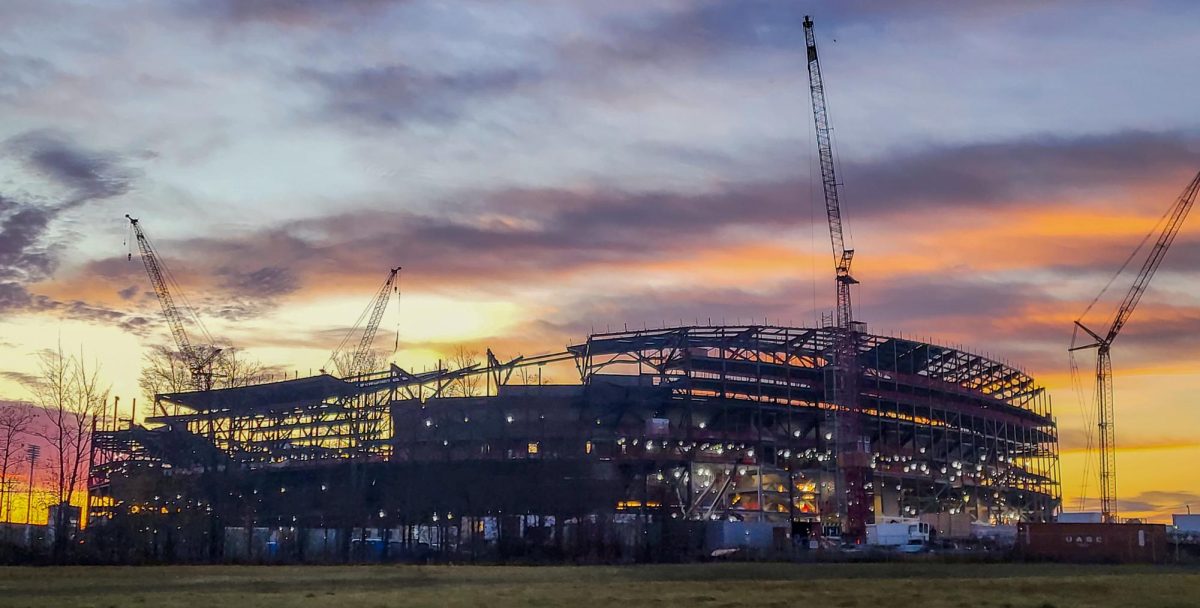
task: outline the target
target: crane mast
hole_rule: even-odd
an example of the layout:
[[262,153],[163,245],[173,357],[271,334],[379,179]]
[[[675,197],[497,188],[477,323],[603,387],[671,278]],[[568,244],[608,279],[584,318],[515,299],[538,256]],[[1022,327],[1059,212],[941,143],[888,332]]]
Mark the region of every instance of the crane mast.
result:
[[1095,395],[1098,418],[1101,514],[1105,522],[1116,522],[1118,518],[1116,503],[1116,465],[1114,399],[1111,360],[1111,345],[1132,314],[1178,233],[1200,190],[1200,173],[1196,174],[1168,211],[1166,222],[1130,289],[1119,306],[1110,326],[1104,336],[1092,331],[1077,319],[1074,324],[1096,341],[1090,344],[1071,348],[1072,351],[1095,348],[1097,352],[1095,375]]
[[861,417],[858,407],[858,329],[854,319],[850,286],[858,283],[851,274],[854,250],[846,249],[827,107],[811,17],[806,16],[803,24],[807,50],[807,64],[823,190],[832,247],[836,288],[835,335],[831,370],[825,377],[826,398],[833,405],[826,417],[828,428],[832,428],[832,440],[836,456],[835,498],[824,502],[826,523],[839,525],[843,534],[857,541],[865,539],[866,526],[871,518],[871,477],[869,439],[863,437]]
[[195,389],[203,391],[211,390],[213,383],[212,364],[221,351],[213,347],[198,348],[192,345],[188,336],[183,317],[170,292],[163,268],[154,249],[142,229],[138,219],[126,214],[135,235],[141,258],[156,294],[176,345],[188,366],[191,380]]

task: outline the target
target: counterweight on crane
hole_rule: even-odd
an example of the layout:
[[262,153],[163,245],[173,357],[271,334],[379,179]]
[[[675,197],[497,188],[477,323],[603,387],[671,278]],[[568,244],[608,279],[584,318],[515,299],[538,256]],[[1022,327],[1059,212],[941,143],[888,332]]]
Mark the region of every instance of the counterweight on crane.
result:
[[837,305],[835,319],[837,328],[831,373],[825,379],[827,398],[833,405],[829,418],[834,434],[833,441],[836,457],[835,501],[826,501],[827,506],[836,509],[843,535],[857,541],[865,538],[866,526],[871,518],[870,467],[870,453],[867,440],[862,435],[861,415],[858,409],[858,326],[854,320],[850,286],[858,283],[850,273],[855,251],[846,248],[824,86],[819,64],[812,19],[806,15],[803,23],[807,50],[807,63],[821,175],[833,254]]
[[1091,337],[1095,342],[1079,346],[1072,345],[1071,351],[1095,348],[1097,352],[1095,376],[1095,402],[1098,418],[1101,511],[1104,521],[1116,523],[1118,516],[1115,500],[1116,494],[1116,471],[1114,403],[1111,357],[1111,345],[1129,319],[1179,231],[1195,200],[1200,189],[1200,173],[1196,174],[1165,215],[1166,221],[1153,247],[1144,262],[1133,284],[1118,308],[1106,333],[1102,335],[1091,330],[1082,323],[1082,318],[1075,320],[1075,326]]
[[176,345],[188,368],[191,382],[195,390],[208,391],[213,387],[213,365],[222,350],[210,345],[198,346],[192,344],[188,336],[183,315],[176,304],[168,286],[168,272],[142,229],[139,220],[125,214],[134,232],[142,260],[158,299]]
[[372,346],[378,329],[392,292],[399,291],[397,284],[398,277],[401,267],[391,269],[388,277],[358,321],[331,355],[330,360],[336,364],[340,363],[338,358],[344,347],[350,343],[352,338],[365,318],[366,322],[356,350],[346,356],[348,362],[343,364],[345,368],[338,371],[345,377],[353,377],[373,370],[367,369],[370,363]]

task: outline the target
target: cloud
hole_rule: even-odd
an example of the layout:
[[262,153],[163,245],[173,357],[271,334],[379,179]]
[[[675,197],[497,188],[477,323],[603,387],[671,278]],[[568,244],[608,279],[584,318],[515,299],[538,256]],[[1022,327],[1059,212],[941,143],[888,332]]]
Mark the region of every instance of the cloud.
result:
[[79,147],[62,133],[52,130],[33,130],[7,140],[4,145],[8,152],[18,157],[32,172],[73,191],[75,198],[64,202],[58,206],[79,204],[90,200],[114,197],[128,192],[137,176],[135,172],[122,164],[120,156],[113,153],[95,152]]
[[1115,189],[1191,173],[1200,162],[1200,137],[1193,133],[1124,132],[1068,138],[1053,136],[1030,137],[1009,141],[893,151],[883,158],[847,162],[843,175],[850,183],[848,199],[857,214],[897,214],[938,207],[958,206],[975,209],[1013,205],[1021,202],[1108,195]]
[[1117,509],[1122,512],[1152,512],[1163,515],[1183,512],[1186,505],[1200,505],[1200,494],[1187,491],[1144,491],[1132,497],[1117,500]]
[[222,277],[222,287],[232,293],[237,295],[261,298],[272,298],[294,292],[298,286],[298,281],[292,272],[287,268],[279,266],[266,266],[250,271],[242,271],[232,268],[222,268],[217,271],[218,276]]
[[785,280],[769,288],[755,290],[737,287],[676,284],[668,287],[656,287],[637,284],[600,287],[555,309],[534,325],[538,333],[562,338],[558,342],[583,339],[591,333],[600,332],[649,329],[682,325],[747,325],[813,326],[816,322],[816,315],[825,311],[820,300],[816,313],[811,307],[812,286],[803,280]]
[[932,16],[954,21],[984,16],[1011,15],[1054,4],[1032,0],[997,3],[964,3],[953,0],[912,0],[901,3],[888,0],[836,0],[800,3],[789,0],[749,0],[734,2],[719,0],[704,0],[673,5],[661,10],[617,15],[604,21],[604,42],[580,41],[567,45],[568,55],[593,54],[599,59],[639,64],[656,63],[700,62],[741,51],[761,53],[766,49],[803,50],[806,44],[803,29],[804,16],[811,15],[818,23],[822,44],[833,41],[829,36],[844,27],[857,26],[880,28],[905,20],[928,19]]
[[[810,321],[811,284],[789,283],[797,274],[776,262],[780,252],[769,247],[729,260],[713,258],[727,273],[720,284],[677,290],[684,274],[715,280],[705,265],[684,263],[751,243],[786,243],[786,235],[816,219],[815,234],[824,235],[824,218],[808,214],[809,183],[799,180],[712,183],[700,191],[626,190],[614,187],[520,188],[461,192],[420,210],[390,208],[385,202],[357,201],[358,207],[260,229],[160,243],[180,263],[171,266],[189,292],[213,295],[195,300],[202,313],[241,322],[271,311],[283,296],[317,297],[327,290],[370,289],[389,265],[404,264],[406,286],[432,292],[504,292],[548,285],[614,271],[623,282],[571,309],[571,315],[553,320],[578,337],[593,324],[656,324],[718,317]],[[1061,367],[1065,359],[1056,340],[1069,340],[1070,321],[1087,303],[1056,295],[1040,277],[1005,275],[1011,268],[1042,267],[1047,256],[1063,260],[1058,272],[1079,274],[1079,265],[1108,270],[1091,255],[1061,255],[1061,249],[1114,251],[1104,236],[1039,234],[1021,222],[1068,221],[1025,214],[1034,204],[1012,198],[1073,197],[1101,182],[1137,193],[1147,179],[1180,170],[1176,154],[1194,145],[1184,136],[1125,133],[1072,139],[1043,138],[927,150],[856,165],[858,181],[883,184],[853,191],[862,201],[854,217],[905,249],[862,257],[866,292],[858,303],[863,317],[880,330],[900,328],[950,341],[991,346],[1024,361]],[[106,292],[128,285],[128,263],[114,258],[91,262],[80,279],[107,282]],[[938,223],[947,217],[978,217],[979,209],[1010,209],[1015,217],[975,226],[972,233]],[[973,258],[990,260],[989,272],[971,272]],[[1040,164],[1064,164],[1061,180]],[[752,285],[740,289],[738,278],[753,275]],[[1083,217],[1096,216],[1094,209],[1078,208]],[[993,248],[976,255],[971,252],[986,243]],[[562,297],[580,300],[580,293],[567,291]],[[909,233],[922,235],[923,241],[901,238]],[[970,175],[959,179],[940,179],[947,174]],[[1142,158],[1124,162],[1126,152]],[[896,218],[920,225],[911,229]],[[1003,179],[1015,175],[1016,186]]]
[[992,316],[1021,309],[1027,303],[1048,297],[1045,293],[1027,285],[973,280],[968,277],[958,277],[954,279],[928,278],[907,278],[903,280],[887,282],[871,291],[871,309],[887,315],[886,321],[930,319],[943,320],[947,317],[962,316],[974,318]]
[[52,277],[59,263],[60,253],[67,244],[54,239],[51,229],[54,220],[74,208],[92,201],[122,195],[130,190],[136,174],[121,163],[117,154],[92,151],[79,147],[62,133],[49,130],[34,130],[6,140],[0,148],[4,155],[13,158],[27,170],[68,195],[57,200],[43,201],[24,194],[16,195],[0,192],[0,315],[15,310],[63,310],[82,317],[96,317],[97,311],[79,303],[53,302],[29,292],[28,285]]
[[[37,375],[16,371],[4,370],[0,370],[0,377],[26,386],[36,384],[39,380]],[[13,403],[0,400],[0,404],[8,405]]]
[[49,61],[38,57],[13,54],[0,50],[0,101],[17,100],[23,95],[30,91],[46,85],[57,75],[57,71]]
[[803,17],[811,8],[794,2],[753,0],[739,3],[708,1],[684,4],[682,10],[668,9],[649,14],[619,15],[606,21],[609,43],[592,48],[605,58],[638,63],[676,61],[686,58],[700,59],[742,48],[783,47],[803,49],[805,43],[802,28]]
[[184,14],[192,16],[199,16],[221,23],[240,25],[263,24],[280,27],[319,27],[373,16],[389,7],[405,3],[409,0],[341,0],[334,2],[323,0],[199,0],[184,5]]
[[57,263],[57,259],[49,248],[42,246],[39,242],[57,211],[50,207],[22,203],[0,196],[0,281],[14,283],[40,279],[52,273]]
[[373,283],[389,264],[413,264],[405,279],[429,285],[469,281],[494,284],[522,276],[532,283],[589,265],[644,259],[707,243],[726,230],[752,226],[788,226],[802,219],[793,209],[798,193],[794,184],[731,184],[703,194],[691,195],[666,192],[626,192],[615,190],[514,189],[465,195],[426,212],[363,210],[288,222],[273,228],[219,238],[192,239],[160,247],[239,279],[222,278],[224,287],[242,285],[254,293],[259,287],[251,277],[265,267],[289,269],[282,286],[267,281],[269,290],[295,287],[321,276],[362,277]]
[[511,93],[541,77],[535,70],[503,69],[478,70],[453,73],[436,73],[419,70],[410,66],[397,64],[344,71],[324,71],[303,68],[299,73],[302,80],[316,86],[323,96],[322,114],[336,120],[369,127],[401,127],[413,122],[440,124],[452,123],[463,117],[471,101],[482,98],[493,98]]
[[17,203],[0,197],[0,315],[7,311],[29,307],[34,299],[25,286],[29,283],[44,279],[52,274],[59,260],[50,247],[41,242],[56,211],[45,207]]
[[27,295],[28,299],[18,309],[28,312],[57,314],[64,318],[102,325],[115,326],[136,335],[146,335],[148,328],[152,323],[151,319],[144,316],[88,303],[80,300],[64,301],[58,300],[42,295]]

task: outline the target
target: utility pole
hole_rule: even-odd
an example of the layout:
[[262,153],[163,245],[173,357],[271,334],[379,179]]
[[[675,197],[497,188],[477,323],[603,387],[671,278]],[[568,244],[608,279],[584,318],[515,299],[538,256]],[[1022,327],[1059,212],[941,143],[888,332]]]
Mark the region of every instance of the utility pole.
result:
[[27,527],[31,524],[31,518],[32,502],[34,478],[35,465],[40,455],[40,446],[35,444],[26,445],[26,453],[30,463],[27,493],[27,510],[25,523]]

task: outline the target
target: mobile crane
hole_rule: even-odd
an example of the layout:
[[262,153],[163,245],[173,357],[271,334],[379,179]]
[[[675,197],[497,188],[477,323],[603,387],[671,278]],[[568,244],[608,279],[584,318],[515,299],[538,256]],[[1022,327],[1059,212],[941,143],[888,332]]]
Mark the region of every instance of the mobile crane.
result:
[[[1164,215],[1165,221],[1156,241],[1128,292],[1117,309],[1106,332],[1102,334],[1089,328],[1082,323],[1082,316],[1074,322],[1075,327],[1089,336],[1094,342],[1076,346],[1074,336],[1069,352],[1095,348],[1097,352],[1095,374],[1095,406],[1098,417],[1097,431],[1099,438],[1099,486],[1102,518],[1106,522],[1115,524],[1118,520],[1116,501],[1116,465],[1114,400],[1111,358],[1111,346],[1131,316],[1184,222],[1200,190],[1200,174],[1198,172]],[[1098,295],[1093,304],[1100,299]],[[1133,255],[1140,250],[1140,245]]]

